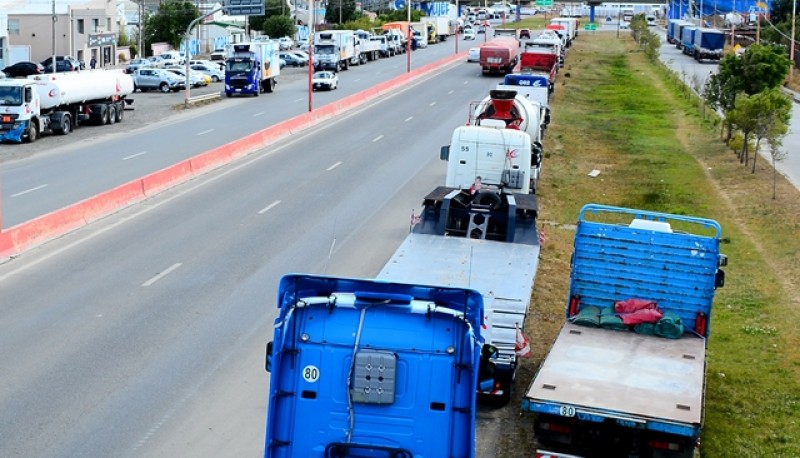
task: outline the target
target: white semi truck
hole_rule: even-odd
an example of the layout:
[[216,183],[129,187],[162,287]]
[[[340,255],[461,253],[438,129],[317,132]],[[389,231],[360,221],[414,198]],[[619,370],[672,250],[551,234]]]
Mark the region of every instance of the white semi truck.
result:
[[338,72],[342,70],[347,70],[350,65],[360,65],[360,57],[356,47],[356,42],[357,38],[352,30],[330,30],[316,33],[314,41],[313,58],[313,63],[315,70],[330,70]]
[[127,97],[133,92],[134,84],[131,76],[121,71],[105,70],[85,71],[38,75],[23,79],[0,79],[0,141],[17,143],[36,141],[42,133],[68,134],[77,126],[83,123],[99,125],[112,124],[123,120],[125,106],[133,101]]

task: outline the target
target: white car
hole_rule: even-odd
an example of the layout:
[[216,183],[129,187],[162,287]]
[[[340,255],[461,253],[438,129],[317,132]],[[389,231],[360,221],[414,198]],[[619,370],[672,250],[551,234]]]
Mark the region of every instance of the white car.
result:
[[417,31],[413,33],[413,36],[416,42],[419,49],[426,48],[428,47],[427,39],[422,35],[422,33]]
[[293,40],[287,36],[286,36],[279,39],[279,46],[280,50],[288,50],[293,48],[295,44]]
[[213,64],[190,63],[190,69],[195,72],[202,73],[207,75],[211,78],[212,82],[216,82],[223,81],[225,78],[224,70],[223,72],[218,66]]
[[465,28],[463,32],[463,39],[466,40],[475,40],[476,38],[476,33],[474,29],[472,28]]
[[480,48],[478,47],[474,47],[469,49],[468,55],[467,62],[479,62],[480,60]]
[[227,53],[225,48],[216,48],[210,55],[210,59],[213,61],[223,61],[226,59]]
[[[189,82],[192,87],[199,87],[206,86],[207,82],[205,76],[199,74],[195,72],[190,71],[189,76]],[[186,80],[186,74],[184,68],[177,66],[169,66],[166,70],[177,75],[184,81]]]
[[331,71],[317,71],[312,76],[312,90],[325,89],[330,90],[335,90],[338,86],[338,77],[336,73]]

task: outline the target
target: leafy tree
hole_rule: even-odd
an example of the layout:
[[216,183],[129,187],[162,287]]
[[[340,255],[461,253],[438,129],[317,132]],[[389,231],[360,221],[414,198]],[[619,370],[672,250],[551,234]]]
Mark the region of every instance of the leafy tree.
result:
[[769,147],[769,151],[772,163],[773,200],[776,199],[777,163],[782,161],[787,157],[787,152],[780,150],[786,133],[782,134],[776,131],[766,137]]
[[[251,28],[256,30],[265,31],[265,24],[268,18],[275,16],[289,16],[291,13],[288,6],[284,0],[265,0],[265,16],[248,16],[248,22]],[[277,36],[280,37],[287,35],[292,36],[294,35],[294,28],[290,33]]]
[[[379,16],[381,22],[408,21],[408,13],[406,9],[401,10],[391,10]],[[411,14],[411,22],[419,22],[423,14],[421,11],[412,9]]]
[[[765,139],[769,142],[771,137],[783,138],[788,132],[792,106],[792,101],[787,97],[781,93],[779,89],[774,88],[767,91],[762,92],[753,96],[759,108],[753,133],[756,138],[756,152],[758,151],[761,141]],[[751,173],[755,173],[755,169],[757,154],[754,153]]]
[[739,76],[741,73],[742,59],[734,55],[725,55],[721,61],[719,67],[718,72],[709,76],[703,93],[703,97],[710,107],[721,112],[723,116],[723,133],[727,127],[726,143],[731,140],[732,132],[728,117],[728,113],[733,109],[735,102],[736,94],[744,90],[743,82]]
[[155,14],[145,17],[145,35],[146,49],[153,43],[162,42],[168,43],[175,48],[179,48],[189,24],[202,14],[192,1],[184,0],[165,0],[159,7],[158,11]]
[[760,112],[759,100],[754,96],[750,96],[745,93],[741,93],[736,97],[735,106],[729,111],[727,115],[728,122],[734,127],[741,131],[743,138],[743,144],[738,156],[741,163],[745,163],[749,153],[748,148],[751,133],[756,129],[757,123],[756,118]]
[[278,38],[286,36],[293,37],[295,34],[295,30],[294,20],[288,16],[277,15],[268,18],[265,22],[263,32],[267,35],[273,38]]
[[738,76],[743,80],[742,85],[746,93],[750,95],[781,86],[789,72],[790,62],[786,55],[785,51],[781,46],[771,45],[756,44],[748,46],[741,58],[742,62],[742,73]]
[[339,24],[357,19],[359,15],[356,10],[355,0],[329,0],[327,4],[325,19],[326,23],[334,23]]

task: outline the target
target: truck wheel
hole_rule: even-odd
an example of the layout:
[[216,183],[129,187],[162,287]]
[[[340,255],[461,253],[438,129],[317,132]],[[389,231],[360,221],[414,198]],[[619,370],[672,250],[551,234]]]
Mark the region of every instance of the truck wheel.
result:
[[166,83],[161,83],[159,87],[160,91],[163,93],[169,93],[170,91],[169,85]]
[[53,130],[58,134],[62,135],[66,135],[70,133],[72,129],[72,123],[70,115],[65,115],[62,119],[61,125],[60,129]]
[[38,125],[32,118],[29,122],[27,131],[24,137],[24,141],[27,143],[32,143],[37,140],[39,136],[39,132]]
[[110,104],[107,108],[107,124],[111,125],[115,124],[117,117],[116,105],[112,104]]
[[111,109],[110,106],[104,105],[102,105],[102,109],[101,120],[100,125],[103,125],[110,124],[110,118],[111,112],[110,114]]
[[124,118],[124,102],[116,104],[116,122],[122,122]]
[[265,86],[265,91],[268,93],[272,93],[274,90],[275,83],[273,79],[269,79],[266,85]]

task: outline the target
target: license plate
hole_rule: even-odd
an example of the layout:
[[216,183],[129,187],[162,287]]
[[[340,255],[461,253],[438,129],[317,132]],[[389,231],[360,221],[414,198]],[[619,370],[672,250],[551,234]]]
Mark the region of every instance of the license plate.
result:
[[491,57],[487,59],[488,63],[501,63],[503,59],[495,57]]

